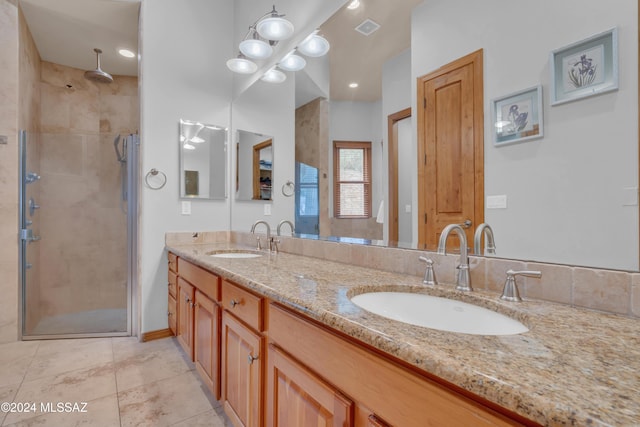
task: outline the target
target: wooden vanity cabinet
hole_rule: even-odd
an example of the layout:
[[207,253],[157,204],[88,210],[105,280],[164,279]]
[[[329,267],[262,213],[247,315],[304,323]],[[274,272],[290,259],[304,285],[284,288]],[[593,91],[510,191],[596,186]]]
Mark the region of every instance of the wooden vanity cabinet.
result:
[[179,257],[177,262],[179,274],[177,281],[178,285],[178,310],[177,338],[186,353],[195,364],[196,369],[214,396],[219,400],[220,394],[220,356],[220,309],[218,305],[220,294],[220,278],[216,275]]
[[194,316],[194,361],[196,369],[205,383],[216,398],[220,399],[219,372],[220,335],[219,331],[220,319],[220,311],[218,305],[200,291],[196,289],[195,293]]
[[178,277],[178,300],[177,298],[178,314],[177,330],[176,334],[178,341],[189,358],[193,361],[193,312],[195,293],[195,288],[181,277]]
[[177,257],[173,254],[169,252],[168,257],[168,308],[167,312],[169,328],[173,335],[176,335],[177,329],[177,302],[176,298],[177,292]]
[[277,346],[270,344],[268,356],[267,383],[267,427],[286,427],[291,426],[308,427],[348,427],[353,426],[354,410],[354,403],[333,387],[321,379],[312,371],[299,363]]
[[222,305],[224,309],[222,315],[221,396],[225,412],[235,427],[259,427],[263,426],[264,358],[264,345],[265,339],[262,334],[264,299],[257,296],[229,282],[222,280]]

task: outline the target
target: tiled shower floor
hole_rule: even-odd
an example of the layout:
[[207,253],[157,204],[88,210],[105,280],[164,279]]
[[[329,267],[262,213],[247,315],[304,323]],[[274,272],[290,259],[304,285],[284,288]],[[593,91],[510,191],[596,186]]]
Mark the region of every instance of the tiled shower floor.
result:
[[[140,344],[135,337],[13,342],[0,345],[0,403],[11,404],[16,412],[0,411],[0,426],[122,426],[201,426],[230,427],[219,404],[199,379],[192,362],[185,358],[174,337]],[[61,402],[62,410],[57,409]]]
[[58,335],[67,334],[125,332],[127,331],[127,309],[102,309],[61,315],[42,318],[34,328],[29,335]]

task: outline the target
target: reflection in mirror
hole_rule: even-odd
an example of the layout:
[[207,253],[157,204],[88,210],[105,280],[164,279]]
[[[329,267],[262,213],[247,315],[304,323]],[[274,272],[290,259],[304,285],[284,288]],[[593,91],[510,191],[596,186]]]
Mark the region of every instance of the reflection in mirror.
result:
[[236,174],[235,187],[237,200],[272,200],[273,161],[273,137],[242,130],[238,130],[236,149]]
[[[538,82],[545,86],[550,83],[546,72],[539,72],[548,65],[545,60],[550,50],[605,29],[591,18],[600,13],[620,27],[629,28],[626,52],[628,61],[621,60],[620,67],[632,75],[637,74],[637,45],[633,43],[638,28],[637,14],[629,3],[614,8],[597,6],[579,13],[584,19],[571,20],[571,24],[550,32],[544,39],[531,40],[530,49],[517,61],[513,56],[518,49],[488,49],[500,42],[503,29],[500,24],[483,33],[457,30],[486,15],[487,22],[510,21],[510,11],[502,11],[497,17],[479,7],[474,9],[477,16],[461,21],[450,2],[440,1],[433,7],[428,1],[398,13],[396,3],[372,1],[367,3],[366,14],[378,23],[383,20],[373,15],[372,6],[386,4],[394,9],[380,15],[406,16],[409,24],[399,27],[385,23],[371,36],[358,38],[347,32],[355,25],[338,25],[340,15],[355,16],[354,12],[341,9],[319,29],[335,48],[330,51],[330,92],[315,75],[305,70],[296,73],[296,161],[319,167],[319,237],[346,236],[373,239],[360,228],[335,227],[344,220],[333,218],[331,190],[332,168],[330,147],[334,140],[371,140],[374,144],[373,153],[381,156],[373,161],[373,216],[383,207],[384,243],[417,249],[417,224],[424,219],[418,215],[417,131],[419,119],[415,99],[415,79],[483,46],[484,64],[494,64],[484,74],[484,99],[485,109],[491,99]],[[484,219],[494,229],[498,257],[577,265],[638,270],[637,135],[637,88],[629,86],[616,92],[558,107],[549,107],[545,98],[545,124],[556,131],[534,142],[501,147],[494,147],[490,126],[484,125],[484,197],[486,201],[505,200],[498,205],[488,204],[484,210]],[[356,51],[367,53],[336,56],[340,48],[348,48],[352,40],[370,40],[384,31],[399,32],[406,28],[411,37],[402,50],[375,64],[371,62],[380,49],[363,47]],[[389,152],[392,127],[386,128],[389,117],[412,106],[416,108],[408,132],[403,121],[398,121],[396,131],[412,145],[399,147],[395,184],[391,182]],[[382,93],[374,97],[375,90],[350,89],[347,84],[354,74],[343,72],[336,78],[337,66],[380,76],[375,83]],[[370,135],[355,134],[359,118],[364,117],[367,104],[370,108],[369,123]],[[440,5],[447,14],[444,26],[436,25],[432,11]],[[605,129],[616,128],[620,137],[615,144],[601,144],[607,138]],[[602,226],[613,221],[627,231],[623,237]],[[315,118],[314,125],[303,130],[298,126],[311,115]],[[311,136],[316,137],[315,152],[307,147]],[[392,221],[397,221],[397,237],[391,237]],[[311,161],[306,153],[322,153]],[[523,61],[528,65],[526,74],[521,72]],[[385,36],[385,46],[394,38]],[[410,47],[410,42],[420,43],[417,48]],[[390,200],[395,189],[397,202]]]
[[179,129],[180,159],[180,198],[221,199],[226,198],[226,130],[219,126],[181,119]]

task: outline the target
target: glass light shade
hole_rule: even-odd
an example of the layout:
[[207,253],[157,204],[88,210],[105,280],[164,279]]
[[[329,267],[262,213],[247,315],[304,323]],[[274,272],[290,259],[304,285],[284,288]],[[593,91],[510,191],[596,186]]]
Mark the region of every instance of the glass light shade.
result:
[[256,39],[248,39],[242,41],[239,45],[239,49],[246,57],[256,59],[265,59],[271,56],[273,52],[273,48],[269,44],[262,40]]
[[183,148],[189,150],[195,150],[195,146],[192,145],[187,143],[183,145]]
[[317,34],[312,34],[303,41],[297,48],[299,52],[307,56],[312,57],[319,57],[324,55],[330,50],[330,45],[328,41],[323,37]]
[[193,143],[202,143],[206,141],[202,138],[198,136],[193,136],[189,141]]
[[276,69],[272,69],[268,71],[261,77],[263,81],[271,83],[281,83],[285,81],[286,79],[286,75],[282,72]]
[[257,71],[258,67],[255,63],[245,58],[237,57],[239,58],[234,58],[227,61],[227,67],[232,71],[237,73],[246,74],[251,74]]
[[306,60],[301,56],[290,53],[277,65],[284,70],[289,71],[298,71],[302,69],[306,66]]
[[257,23],[256,28],[257,32],[264,38],[268,40],[272,40],[276,41],[280,40],[284,40],[290,37],[294,31],[294,26],[284,18],[276,16],[270,16]]

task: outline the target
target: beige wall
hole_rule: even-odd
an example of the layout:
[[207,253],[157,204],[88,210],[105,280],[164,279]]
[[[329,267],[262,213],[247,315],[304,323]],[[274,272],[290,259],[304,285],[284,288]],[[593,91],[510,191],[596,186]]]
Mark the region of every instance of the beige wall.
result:
[[18,9],[14,2],[0,0],[0,135],[8,137],[8,144],[0,144],[0,243],[0,271],[3,275],[0,284],[0,343],[8,342],[17,340],[18,300],[18,261],[17,228],[18,207],[16,202],[18,195],[17,188],[18,158]]

